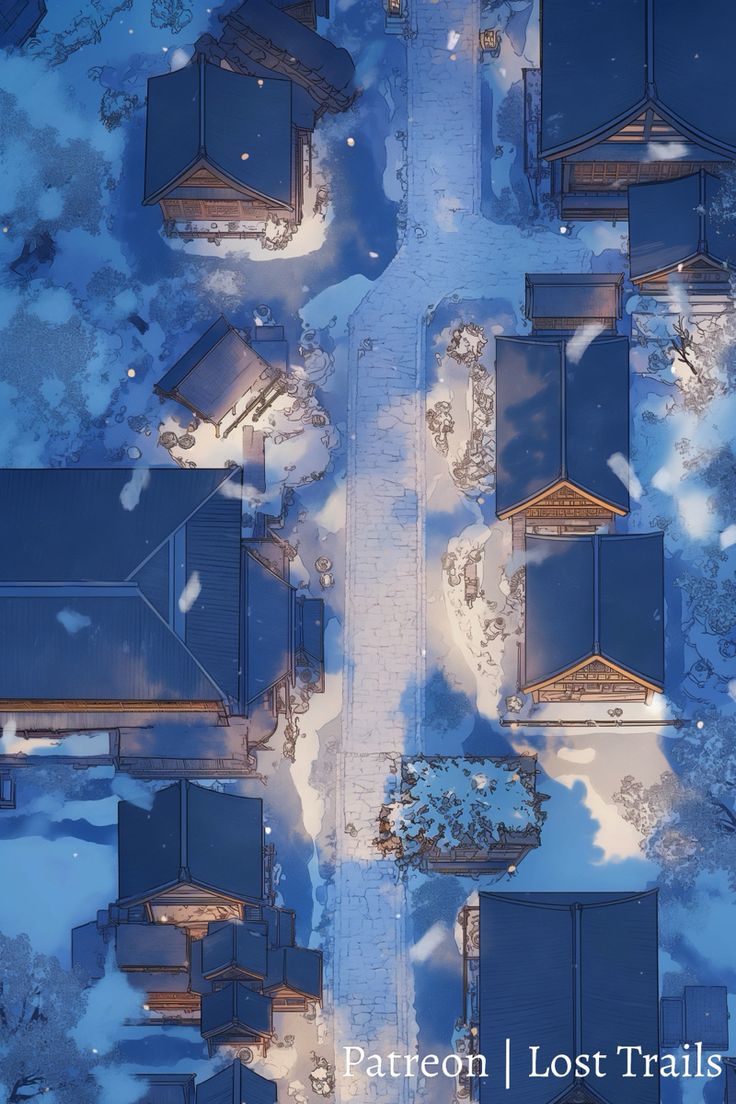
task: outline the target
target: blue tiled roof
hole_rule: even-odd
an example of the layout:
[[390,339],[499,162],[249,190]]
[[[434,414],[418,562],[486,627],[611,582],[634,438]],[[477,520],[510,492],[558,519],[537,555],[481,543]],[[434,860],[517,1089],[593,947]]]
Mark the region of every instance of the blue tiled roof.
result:
[[525,281],[525,316],[533,320],[543,318],[587,318],[593,320],[600,318],[620,318],[622,310],[622,294],[623,274],[617,273],[527,273]]
[[732,267],[736,266],[736,225],[731,217],[718,218],[716,205],[721,194],[722,184],[718,178],[701,170],[688,176],[660,183],[635,185],[629,189],[629,246],[631,274],[634,279],[669,270],[700,255],[704,255],[716,262]]
[[244,975],[256,978],[265,978],[268,966],[268,937],[265,923],[252,921],[230,921],[209,925],[208,933],[202,940],[202,974],[209,979],[225,976],[231,978]]
[[215,1038],[219,1035],[229,1037],[240,1032],[257,1036],[270,1035],[272,1028],[272,1003],[270,998],[250,988],[244,982],[231,982],[219,989],[202,995],[201,1004],[201,1033],[204,1038]]
[[682,998],[664,997],[660,1001],[661,1023],[661,1041],[663,1048],[680,1047],[684,1037],[684,1002]]
[[[603,1104],[657,1104],[659,1096],[658,1078],[623,1079],[625,1058],[616,1054],[618,1045],[641,1045],[644,1053],[658,1054],[657,892],[631,894],[621,893],[480,894],[480,1050],[486,1058],[488,1077],[480,1082],[480,1104],[494,1104],[506,1095],[517,1104],[552,1104],[573,1086],[573,1080],[529,1078],[530,1046],[540,1046],[540,1056],[606,1053],[606,1079],[591,1078],[586,1082]],[[505,1039],[511,1039],[511,1094],[505,1091]]]
[[187,968],[189,964],[187,934],[185,930],[174,925],[147,923],[123,923],[115,927],[116,962],[119,969],[168,969]]
[[[0,637],[14,641],[13,648],[4,648],[0,664],[0,700],[46,701],[175,702],[221,702],[224,692],[145,599],[134,583],[113,587],[75,586],[0,586]],[[37,658],[40,645],[53,650],[54,663],[38,664]]]
[[262,1077],[237,1059],[218,1073],[199,1084],[197,1091],[197,1104],[277,1104],[277,1087],[275,1083]]
[[663,535],[659,533],[640,535],[607,535],[560,537],[527,537],[525,648],[525,685],[529,687],[544,682],[592,656],[600,656],[660,689],[664,678],[664,652]]
[[195,1077],[191,1074],[160,1074],[156,1075],[141,1076],[141,1080],[147,1081],[146,1091],[143,1096],[139,1098],[139,1104],[195,1104]]
[[247,605],[247,625],[244,669],[246,678],[245,701],[249,703],[255,701],[290,672],[293,646],[292,631],[294,611],[293,588],[266,566],[253,554],[247,551],[244,555],[245,589]]
[[268,0],[246,0],[227,17],[228,22],[235,27],[249,28],[268,43],[273,43],[277,49],[296,60],[294,79],[300,79],[300,74],[311,72],[322,82],[336,93],[351,94],[354,75],[354,64],[348,52],[279,9]]
[[[0,550],[0,632],[15,645],[0,655],[0,699],[134,701],[238,701],[242,605],[241,600],[241,506],[239,493],[224,495],[224,483],[242,481],[240,470],[162,469],[41,469],[0,471],[0,504],[9,521]],[[200,594],[187,610],[178,608],[182,592],[196,571]],[[44,666],[34,662],[39,639],[54,646],[56,663]]]
[[198,340],[156,384],[156,390],[181,402],[203,418],[218,425],[236,403],[252,389],[257,388],[260,377],[266,372],[271,379],[275,373],[266,362],[222,316]]
[[261,901],[264,893],[264,873],[262,803],[260,799],[235,796],[182,781],[155,793],[151,810],[126,802],[120,802],[118,818],[119,899],[123,902],[141,901],[177,884],[193,884],[241,901]]
[[541,0],[542,148],[545,155],[555,155],[592,141],[621,126],[650,103],[687,137],[728,153],[736,150],[736,119],[731,107],[736,91],[736,73],[732,60],[733,32],[733,8],[731,0],[709,0],[708,4],[693,5],[690,0],[618,0],[614,3],[582,3],[578,0]]
[[288,80],[264,79],[260,85],[256,78],[235,73],[201,59],[178,70],[150,79],[148,83],[145,180],[145,204],[155,202],[189,170],[201,163],[217,171],[231,184],[288,206],[291,202],[293,140],[291,110],[291,85]]
[[285,986],[309,998],[321,999],[322,991],[322,957],[319,951],[301,947],[283,947],[269,952],[268,960],[269,972],[264,986],[268,989]]
[[628,511],[628,489],[608,465],[609,458],[617,452],[629,459],[629,379],[628,340],[624,337],[598,338],[591,342],[575,363],[568,354],[569,340],[540,337],[500,337],[496,340],[497,512],[501,517],[564,480],[622,511]]
[[681,1040],[693,1046],[698,1042],[702,1043],[704,1048],[723,1052],[728,1049],[729,1041],[728,989],[724,986],[686,986],[684,990],[684,1034]]
[[132,576],[145,559],[164,543],[226,480],[238,478],[236,471],[166,468],[144,469],[7,469],[0,471],[0,499],[4,518],[12,518],[5,530],[6,539],[0,542],[0,583],[122,582]]

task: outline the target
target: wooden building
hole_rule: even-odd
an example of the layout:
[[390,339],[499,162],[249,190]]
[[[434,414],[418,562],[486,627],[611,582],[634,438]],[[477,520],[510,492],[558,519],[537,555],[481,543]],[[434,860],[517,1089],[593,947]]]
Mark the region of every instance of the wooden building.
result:
[[[640,1046],[644,1054],[659,1054],[657,892],[629,893],[481,893],[475,923],[465,917],[464,930],[472,939],[464,944],[465,973],[471,980],[476,992],[466,992],[466,1016],[474,1048],[485,1057],[487,1076],[477,1080],[480,1104],[493,1104],[506,1098],[510,1104],[600,1104],[625,1101],[629,1104],[659,1104],[659,1071],[650,1077],[627,1078],[626,1056],[618,1048],[628,1045]],[[576,1076],[575,1067],[554,1077],[530,1079],[530,1047],[538,1047],[540,1071],[557,1055],[606,1054],[599,1078],[592,1063],[588,1075]],[[476,968],[470,972],[468,957],[475,957]]]
[[188,66],[148,80],[144,205],[159,204],[167,232],[188,238],[260,238],[270,218],[298,225],[302,217],[303,181],[307,167],[311,132],[308,119],[300,126],[292,112],[292,87],[289,80],[246,76],[206,62],[201,53]]
[[[157,722],[220,725],[247,719],[261,743],[274,731],[279,716],[288,712],[290,691],[302,666],[311,668],[315,690],[322,686],[323,603],[297,594],[289,579],[289,548],[260,517],[251,537],[243,539],[243,474],[241,469],[12,469],[0,472],[0,501],[8,518],[7,539],[0,548],[0,633],[15,642],[0,658],[0,718],[12,714],[24,731],[89,729],[91,713],[98,729],[147,726]],[[35,662],[37,641],[42,636],[55,653],[55,664],[42,666]],[[196,593],[184,593],[196,577]]]
[[660,184],[637,185],[631,188],[629,194],[629,251],[631,280],[642,294],[666,297],[676,289],[681,289],[696,302],[710,301],[721,306],[731,301],[731,280],[736,269],[736,212],[729,211],[724,186],[718,177],[702,170],[693,174]]
[[[541,0],[541,106],[530,99],[526,110],[535,118],[539,111],[539,155],[551,165],[553,193],[559,197],[562,217],[574,219],[626,219],[628,185],[671,180],[703,168],[713,172],[736,157],[736,118],[731,107],[736,91],[736,74],[732,60],[733,12],[732,0],[713,0],[695,7],[687,0],[618,0],[614,3],[579,4],[572,0]],[[526,160],[534,163],[534,152]]]
[[273,848],[265,845],[261,800],[231,795],[183,781],[155,793],[150,810],[121,801],[118,817],[119,896],[115,903],[72,933],[72,965],[91,982],[103,977],[111,948],[116,966],[141,995],[141,1023],[161,1022],[169,1024],[198,1025],[211,1050],[223,1045],[242,1045],[266,1052],[273,1034],[273,1012],[304,1011],[322,998],[322,953],[296,945],[294,912],[275,906],[272,879]]
[[525,275],[525,315],[531,324],[533,335],[573,334],[582,327],[595,326],[603,334],[614,335],[622,313],[623,273],[536,273]]
[[528,537],[527,544],[525,625],[519,684],[523,692],[531,694],[534,702],[555,702],[636,701],[649,704],[654,694],[662,691],[664,679],[664,627],[663,538],[661,532],[650,534],[602,535],[567,537]]
[[[197,44],[212,60],[216,60],[237,72],[263,78],[278,76],[288,80],[309,98],[305,101],[311,108],[314,122],[327,112],[338,113],[348,110],[357,95],[354,64],[348,52],[315,31],[309,18],[300,19],[298,15],[299,4],[274,3],[270,0],[246,0],[223,17],[222,31],[217,41],[206,35]],[[306,16],[312,0],[308,0],[303,6]]]
[[684,986],[683,997],[663,997],[661,1001],[661,1023],[662,1045],[668,1048],[693,1047],[699,1042],[704,1050],[727,1052],[729,1045],[728,989],[724,986],[692,986]]
[[[594,532],[612,525],[614,518],[629,513],[628,487],[608,462],[616,454],[626,463],[629,455],[629,345],[625,337],[598,337],[580,351],[566,336],[497,337],[496,341],[496,423],[497,457],[496,514],[501,519],[511,519],[514,529],[514,549],[522,550],[526,534],[556,535]],[[535,289],[534,304],[542,298]]]
[[256,423],[286,389],[288,353],[282,326],[256,326],[250,342],[222,316],[191,346],[154,387],[158,394],[178,401],[201,419],[213,425],[217,436],[225,438],[247,418]]

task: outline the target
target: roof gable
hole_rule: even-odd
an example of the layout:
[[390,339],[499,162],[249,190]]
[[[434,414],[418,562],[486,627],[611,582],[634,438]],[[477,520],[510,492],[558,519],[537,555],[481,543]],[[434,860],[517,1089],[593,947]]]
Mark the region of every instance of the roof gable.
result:
[[564,537],[527,537],[525,652],[525,690],[544,685],[596,655],[610,661],[616,668],[653,689],[661,689],[664,677],[663,537],[661,533]]
[[506,517],[564,480],[620,513],[628,512],[628,489],[609,467],[609,458],[617,452],[629,459],[629,383],[628,340],[623,337],[599,338],[591,342],[578,358],[569,355],[569,339],[540,337],[498,337],[496,342],[497,514]]
[[176,363],[156,385],[157,392],[174,397],[206,420],[218,424],[238,400],[259,384],[261,377],[266,377],[261,386],[277,373],[222,316]]
[[732,219],[720,217],[718,211],[723,185],[718,177],[702,170],[687,176],[661,183],[634,185],[629,190],[629,253],[632,279],[641,279],[697,264],[736,267],[736,225]]
[[541,17],[542,119],[542,155],[552,158],[612,135],[651,106],[663,120],[689,138],[729,158],[736,148],[736,121],[729,106],[736,92],[736,75],[730,56],[733,8],[729,0],[716,0],[696,8],[687,0],[617,0],[617,4],[580,4],[573,0],[542,0]]
[[119,898],[128,903],[145,901],[178,884],[191,884],[240,901],[261,901],[264,893],[264,874],[262,804],[260,799],[239,797],[183,781],[157,792],[149,810],[125,801],[120,803],[118,813]]
[[247,921],[249,922],[230,921],[220,924],[210,925],[207,935],[202,939],[202,973],[207,980],[223,976],[231,980],[238,976],[264,979],[268,971],[268,936],[266,923]]
[[206,1039],[221,1036],[227,1038],[240,1032],[262,1037],[272,1034],[272,1003],[269,997],[250,988],[244,982],[231,982],[210,993],[203,994],[201,1002],[201,1034]]
[[287,205],[291,203],[293,140],[291,110],[291,87],[289,81],[273,79],[259,80],[205,62],[202,56],[190,65],[148,80],[145,181],[144,203],[154,203],[198,167],[207,167],[234,186],[249,189],[261,196]]

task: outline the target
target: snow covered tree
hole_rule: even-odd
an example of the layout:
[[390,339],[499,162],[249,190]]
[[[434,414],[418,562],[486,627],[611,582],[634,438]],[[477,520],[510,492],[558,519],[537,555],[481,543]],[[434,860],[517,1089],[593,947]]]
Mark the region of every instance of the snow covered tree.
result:
[[98,1060],[94,1054],[81,1051],[70,1035],[85,1007],[85,995],[80,981],[75,974],[63,969],[56,958],[35,953],[26,934],[11,938],[0,934],[0,1100],[5,1104],[19,1104],[44,1096],[58,1104],[93,1104],[99,1098],[99,1085],[92,1071]]
[[536,790],[536,759],[530,755],[505,758],[468,758],[434,757],[403,760],[400,790],[390,803],[382,807],[379,818],[379,835],[375,843],[385,855],[393,855],[401,868],[421,867],[432,861],[441,862],[457,858],[460,866],[474,852],[478,856],[492,856],[494,852],[517,848],[521,858],[529,848],[539,845],[541,827],[545,818],[542,806],[547,797]]
[[736,888],[736,718],[714,717],[673,745],[670,756],[674,770],[664,773],[656,783],[647,788],[632,776],[626,776],[614,798],[624,819],[635,827],[642,835],[641,848],[646,857],[661,867],[661,883],[677,891],[687,890],[702,871],[726,870],[732,887]]

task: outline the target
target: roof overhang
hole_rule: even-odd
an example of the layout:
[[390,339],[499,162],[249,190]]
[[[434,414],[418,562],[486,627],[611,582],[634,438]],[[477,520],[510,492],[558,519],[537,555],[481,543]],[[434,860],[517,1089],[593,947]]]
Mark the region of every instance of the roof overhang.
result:
[[553,675],[533,683],[527,684],[521,687],[524,693],[529,693],[541,690],[556,683],[562,679],[570,676],[582,669],[593,661],[602,662],[614,672],[625,677],[647,689],[653,692],[661,693],[663,689],[662,685],[646,679],[642,676],[616,663],[601,653],[592,652],[578,662],[559,671]]
[[631,276],[632,283],[636,284],[659,277],[668,275],[699,263],[707,265],[716,270],[727,271],[735,270],[736,266],[727,261],[718,259],[708,252],[696,252],[680,259],[672,264]]
[[697,145],[704,146],[726,160],[733,160],[736,156],[736,147],[720,142],[709,135],[693,127],[657,100],[645,96],[630,108],[604,125],[581,136],[571,142],[541,150],[541,156],[545,159],[551,161],[580,152],[613,136],[623,127],[633,121],[644,112],[650,109],[654,111],[685,138]]
[[[164,897],[174,889],[187,887],[204,894],[208,897],[216,897],[221,900],[238,905],[245,903],[250,898],[237,897],[214,886],[197,879],[188,878],[184,880],[174,880],[159,886],[151,888],[144,893],[118,899],[116,904],[122,907],[127,907],[154,902],[158,899]],[[184,904],[188,903],[186,899],[181,899],[179,903]]]
[[269,196],[250,187],[237,180],[218,165],[211,157],[199,155],[178,174],[157,190],[145,196],[143,200],[143,205],[152,205],[166,198],[171,190],[182,185],[190,175],[200,169],[205,168],[218,178],[223,184],[236,189],[245,199],[257,199],[271,206],[287,211],[294,211],[293,205]]
[[558,490],[567,490],[572,491],[584,498],[590,504],[612,512],[619,516],[626,516],[629,511],[593,495],[582,487],[568,480],[556,480],[546,488],[520,503],[496,514],[500,520],[505,520],[541,502],[551,494]]

